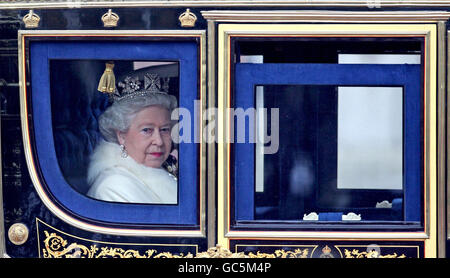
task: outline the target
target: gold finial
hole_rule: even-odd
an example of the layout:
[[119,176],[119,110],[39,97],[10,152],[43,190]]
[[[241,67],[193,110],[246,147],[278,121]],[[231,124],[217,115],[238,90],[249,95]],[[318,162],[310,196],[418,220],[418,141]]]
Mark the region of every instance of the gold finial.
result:
[[119,16],[110,9],[109,9],[107,13],[104,14],[101,18],[104,24],[104,27],[116,27],[117,25],[119,20]]
[[8,237],[11,242],[16,245],[21,245],[25,243],[28,238],[28,234],[29,234],[28,228],[24,224],[20,223],[15,223],[9,228],[8,233]]
[[182,13],[179,17],[179,21],[180,21],[182,27],[194,27],[197,19],[196,15],[189,10],[191,9],[187,9],[186,11]]
[[30,10],[28,14],[26,14],[23,18],[23,22],[25,23],[25,27],[28,28],[34,28],[38,27],[40,19],[40,17],[36,14],[35,14],[33,10]]

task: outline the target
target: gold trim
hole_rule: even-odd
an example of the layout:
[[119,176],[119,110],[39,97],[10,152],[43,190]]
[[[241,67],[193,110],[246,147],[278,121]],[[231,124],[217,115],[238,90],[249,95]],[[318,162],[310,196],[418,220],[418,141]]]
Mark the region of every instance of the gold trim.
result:
[[[388,254],[382,255],[381,252],[376,251],[372,250],[361,251],[354,248],[367,248],[371,245],[333,245],[340,253],[342,258],[407,258],[405,254],[398,254],[394,252],[393,254]],[[415,248],[417,253],[416,258],[420,258],[420,246],[394,245],[376,245],[377,247],[382,248]],[[341,248],[344,249],[344,252],[341,251]]]
[[[216,198],[216,144],[210,143],[207,145],[207,165],[208,203],[208,247],[213,247],[216,243],[216,228],[217,230],[216,218],[217,209]],[[216,93],[215,80],[216,76],[215,53],[215,45],[216,41],[215,32],[215,27],[214,22],[208,21],[207,30],[208,34],[207,49],[208,53],[207,62],[207,91],[208,89],[207,98],[207,108],[216,108]],[[210,142],[210,134],[207,132],[207,140]],[[217,134],[217,127],[216,127],[214,136]],[[213,142],[217,142],[215,139]]]
[[39,26],[40,18],[33,10],[30,10],[29,13],[24,16],[22,20],[24,23],[26,28],[36,28]]
[[438,108],[437,124],[438,122],[437,131],[438,131],[437,152],[438,157],[437,162],[437,211],[437,246],[438,257],[444,258],[446,255],[446,237],[445,232],[446,216],[445,207],[446,199],[445,197],[446,187],[446,122],[445,111],[446,105],[445,101],[446,97],[446,37],[446,22],[440,21],[438,24],[438,51],[437,56],[438,66],[437,70],[438,74],[438,81],[437,85],[438,89],[437,93],[438,97],[437,102]]
[[197,16],[192,12],[191,12],[189,8],[178,17],[180,18],[178,18],[182,27],[194,27],[197,20]]
[[[235,253],[238,253],[238,247],[277,247],[280,249],[277,249],[271,253],[262,252],[257,250],[256,253],[249,252],[246,257],[253,258],[307,258],[312,256],[319,245],[272,245],[258,244],[254,245],[248,244],[235,244]],[[284,247],[295,248],[294,251],[287,251],[282,248]]]
[[[198,245],[192,244],[173,244],[129,243],[107,242],[99,241],[83,238],[67,233],[55,228],[39,219],[40,218],[36,218],[37,240],[39,257],[50,258],[106,258],[110,257],[121,258],[192,258],[193,254],[190,253],[186,254],[173,254],[170,252],[159,252],[154,249],[147,249],[143,254],[134,249],[125,249],[114,246],[120,245],[123,246],[134,246],[138,247],[149,246],[182,247],[193,246],[198,253]],[[43,230],[45,237],[42,241],[43,245],[41,248],[41,240],[40,238],[39,223],[45,226],[52,231]],[[84,244],[74,241],[75,240],[88,242],[88,244]],[[108,246],[98,248],[97,244],[103,244]],[[71,237],[71,243],[66,239],[62,236]]]
[[[28,124],[28,115],[26,93],[27,92],[25,76],[26,69],[25,48],[25,38],[30,37],[50,37],[48,36],[63,37],[88,36],[132,37],[198,37],[200,40],[200,86],[199,90],[202,106],[202,110],[205,106],[206,100],[205,94],[206,88],[205,80],[206,66],[206,35],[204,30],[188,30],[184,31],[174,30],[143,31],[137,30],[114,30],[104,31],[90,30],[82,31],[78,30],[74,31],[68,30],[61,31],[57,30],[19,30],[18,35],[19,67],[20,100],[22,131],[24,145],[25,157],[32,182],[41,200],[50,211],[63,221],[78,228],[92,232],[128,236],[180,237],[206,237],[205,219],[206,215],[206,194],[205,181],[207,176],[205,164],[206,160],[205,158],[206,146],[201,140],[200,145],[201,155],[199,159],[200,183],[200,190],[199,194],[200,202],[200,226],[198,230],[171,230],[131,229],[111,228],[94,225],[72,217],[51,201],[39,180],[32,154]],[[199,127],[199,132],[203,132],[203,124]]]
[[247,257],[252,258],[308,258],[309,254],[309,249],[302,249],[298,248],[293,251],[286,251],[282,249],[275,250],[273,253],[266,253],[258,251],[257,250],[256,254],[252,253],[253,252],[248,253]]
[[420,23],[434,23],[441,20],[447,20],[450,16],[450,12],[444,11],[373,11],[366,12],[344,11],[287,10],[289,11],[281,10],[257,11],[253,10],[249,11],[238,10],[232,11],[213,10],[209,11],[201,11],[202,15],[205,19],[224,22],[301,22],[330,22],[353,23]]
[[360,252],[359,250],[353,249],[351,251],[347,249],[344,249],[344,252],[345,258],[406,258],[406,255],[402,254],[402,255],[395,254],[397,253],[385,255],[381,255],[376,251],[366,251]]
[[241,252],[237,252],[233,253],[229,250],[225,248],[224,249],[221,245],[217,245],[214,247],[210,247],[207,251],[199,253],[194,257],[199,258],[248,258],[248,256]]
[[118,23],[118,22],[120,18],[116,13],[112,12],[112,9],[109,9],[107,13],[103,14],[103,15],[101,18],[102,21],[104,25],[104,27],[109,27],[107,28],[113,27],[117,27]]
[[[246,255],[241,252],[237,252],[233,253],[227,249],[223,248],[219,245],[210,248],[204,252],[198,252],[198,245],[192,244],[158,244],[144,243],[146,244],[131,243],[105,242],[82,238],[62,231],[57,229],[37,218],[36,223],[38,250],[39,257],[50,258],[108,258],[112,257],[119,258],[244,258],[255,257],[250,254]],[[186,254],[174,254],[170,252],[159,252],[152,248],[147,250],[142,253],[135,249],[115,247],[114,245],[144,247],[142,246],[186,247],[195,247],[195,255],[189,252]],[[45,238],[42,242],[42,248],[40,238],[39,223],[45,226],[44,232]],[[75,240],[88,242],[88,244],[81,244]],[[71,244],[63,235],[71,238]],[[280,252],[283,254],[290,255],[290,252]],[[98,244],[108,245],[99,248]]]
[[[447,217],[446,222],[447,230],[447,234],[446,236],[447,240],[450,240],[450,179],[447,179],[447,183],[446,186],[447,190],[446,201],[447,206],[446,207]],[[447,45],[446,49],[447,61],[447,91],[446,89],[447,96],[450,95],[450,31],[447,31]],[[448,132],[446,139],[447,150],[446,154],[447,160],[447,165],[450,165],[450,148],[447,147],[450,145],[450,133]],[[450,131],[450,113],[448,108],[450,104],[450,98],[447,97],[447,112],[446,116],[447,122],[446,124],[447,130]],[[447,166],[446,172],[447,174],[449,170],[449,166]]]
[[45,230],[44,233],[46,237],[44,241],[43,241],[45,249],[41,249],[43,258],[193,258],[193,254],[189,253],[186,255],[183,254],[175,255],[169,252],[158,253],[155,249],[148,249],[142,255],[138,250],[113,247],[102,247],[99,249],[95,244],[89,246],[77,243],[71,243],[69,246],[67,241],[55,233],[50,233]]
[[200,127],[198,131],[200,140],[200,155],[199,160],[200,173],[199,177],[200,187],[200,228],[202,231],[202,237],[206,237],[207,232],[206,221],[208,217],[208,204],[209,196],[205,193],[210,190],[210,186],[208,182],[208,169],[207,167],[208,147],[202,139],[202,137],[204,130],[204,123],[203,114],[207,107],[207,100],[208,96],[207,91],[207,40],[205,31],[201,31],[200,40],[200,69],[199,84],[201,106],[199,118],[199,127]]
[[219,112],[219,128],[218,163],[218,243],[227,247],[230,239],[239,238],[251,238],[255,239],[266,238],[311,238],[326,239],[345,238],[372,239],[376,238],[383,239],[393,239],[404,240],[409,239],[425,241],[425,251],[428,257],[436,257],[436,221],[435,217],[436,193],[436,103],[436,26],[432,24],[360,24],[356,25],[350,24],[327,24],[313,25],[291,24],[286,25],[280,24],[220,24],[218,34],[218,102],[219,111],[223,111],[230,106],[229,97],[230,68],[228,64],[228,53],[231,36],[265,36],[269,37],[274,35],[291,37],[296,36],[390,36],[394,35],[405,36],[420,36],[425,38],[427,47],[424,54],[426,58],[425,65],[426,80],[424,86],[426,98],[425,109],[425,148],[424,183],[425,219],[424,224],[425,228],[423,232],[294,232],[235,231],[229,231],[229,201],[228,197],[229,191],[229,165],[230,157],[228,143],[228,132],[229,128],[228,119],[229,115]]
[[57,2],[53,1],[15,1],[15,3],[0,3],[0,9],[49,9],[80,8],[116,8],[139,7],[157,7],[161,6],[170,7],[183,7],[187,6],[196,7],[362,7],[367,8],[390,7],[445,7],[450,6],[450,2],[443,0],[380,0],[379,4],[374,0],[370,1],[364,0],[357,0],[353,1],[349,0],[334,1],[306,0],[283,0],[279,1],[269,0],[258,1],[248,0],[230,0],[226,1],[212,0],[200,0],[196,1],[192,0],[182,1],[183,0],[167,1],[158,0],[156,1],[128,1],[124,2],[112,1],[82,1],[81,0],[68,2],[64,1]]
[[[331,248],[327,244],[320,251],[320,255],[316,254],[316,250],[321,246],[317,244],[313,245],[285,245],[281,244],[277,245],[243,244],[236,244],[235,247],[234,254],[241,254],[246,257],[251,258],[310,258],[321,257],[328,258],[333,257]],[[390,245],[330,245],[337,250],[341,258],[404,258],[408,257],[404,253],[398,254],[395,252],[391,254],[382,254],[381,248],[414,248],[417,253],[417,258],[420,258],[420,246]],[[250,252],[246,254],[244,251],[238,251],[239,247],[274,247],[279,248],[270,253],[258,251],[255,253]],[[285,251],[286,248],[294,249],[294,251]],[[372,246],[378,247],[368,250]],[[367,251],[358,250],[362,248]],[[345,249],[343,253],[341,249]]]

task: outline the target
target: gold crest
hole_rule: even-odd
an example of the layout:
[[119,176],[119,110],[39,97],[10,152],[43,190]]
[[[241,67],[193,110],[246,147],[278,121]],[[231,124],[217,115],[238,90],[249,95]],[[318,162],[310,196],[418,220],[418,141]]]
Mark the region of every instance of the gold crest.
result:
[[331,258],[335,257],[331,254],[331,249],[327,244],[322,250],[322,255],[321,253],[320,258]]
[[119,16],[110,9],[109,9],[107,13],[104,14],[101,18],[102,22],[103,20],[104,27],[116,27],[118,23],[119,19]]
[[196,15],[189,10],[191,9],[187,9],[186,11],[182,13],[179,17],[179,21],[180,21],[182,27],[194,27],[197,19]]
[[33,10],[30,10],[28,14],[26,14],[23,18],[23,22],[25,23],[25,27],[28,28],[37,28],[39,24],[40,18],[37,14],[35,14]]

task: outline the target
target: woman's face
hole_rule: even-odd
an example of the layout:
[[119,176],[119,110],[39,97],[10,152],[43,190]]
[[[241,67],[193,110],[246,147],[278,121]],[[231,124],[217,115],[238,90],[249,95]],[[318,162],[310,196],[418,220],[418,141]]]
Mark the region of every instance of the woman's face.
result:
[[159,168],[168,157],[172,146],[171,133],[171,123],[169,111],[167,109],[160,106],[149,106],[138,112],[132,121],[130,126],[127,132],[117,132],[118,139],[120,144],[124,145],[129,156],[135,160],[135,161],[148,167]]

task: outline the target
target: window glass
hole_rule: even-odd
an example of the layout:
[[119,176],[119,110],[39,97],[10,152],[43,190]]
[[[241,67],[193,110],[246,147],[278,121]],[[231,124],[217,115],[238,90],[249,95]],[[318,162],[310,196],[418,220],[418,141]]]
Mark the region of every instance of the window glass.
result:
[[402,189],[403,141],[402,88],[396,87],[338,87],[337,140],[337,189]]
[[[241,117],[234,116],[232,131],[239,136],[245,127],[242,114],[247,115],[249,124],[253,118],[251,111],[255,110],[255,127],[248,125],[248,140],[244,143],[236,137],[230,153],[234,166],[232,174],[231,198],[235,205],[233,214],[239,225],[252,221],[285,221],[302,225],[311,221],[361,221],[358,223],[403,223],[419,224],[423,210],[422,194],[423,178],[423,105],[422,64],[423,40],[419,38],[358,38],[338,37],[316,38],[304,37],[282,38],[237,37],[231,39],[232,44],[231,51],[236,54],[236,61],[231,64],[231,105],[240,112]],[[258,140],[252,141],[254,134]]]
[[[173,169],[178,167],[178,147],[171,141],[171,114],[168,108],[168,100],[178,104],[178,78],[179,66],[177,61],[144,61],[122,60],[114,61],[113,73],[115,80],[116,96],[137,96],[126,100],[116,99],[98,90],[98,85],[108,61],[100,60],[66,60],[52,59],[50,63],[52,114],[56,153],[59,165],[66,180],[75,190],[87,196],[101,201],[125,203],[166,204],[177,204],[178,195],[176,173]],[[152,90],[160,92],[159,98],[152,101],[149,97],[140,99],[137,93],[152,94]],[[124,126],[127,131],[120,131],[120,141],[117,134],[111,134]],[[150,180],[158,180],[163,184],[160,189]],[[109,121],[100,121],[106,114]],[[161,109],[154,107],[153,103],[165,108]],[[141,104],[145,98],[146,104]],[[71,77],[69,81],[64,77]]]
[[[263,219],[298,219],[300,212],[325,212],[360,213],[365,210],[378,210],[377,219],[387,218],[400,220],[402,213],[402,207],[396,207],[383,211],[384,206],[389,207],[395,199],[403,199],[403,147],[402,87],[357,87],[298,85],[265,85],[256,87],[256,106],[266,108],[267,117],[257,118],[257,131],[265,130],[263,125],[267,124],[267,134],[272,133],[270,117],[275,108],[279,110],[279,150],[272,154],[264,154],[263,143],[256,143],[255,148],[255,171],[256,217]],[[377,194],[353,191],[365,189],[377,190]],[[332,193],[338,189],[343,194],[337,195]]]
[[341,64],[420,64],[421,60],[421,56],[416,54],[338,54],[338,63]]
[[[29,130],[34,159],[41,175],[34,184],[36,189],[49,196],[62,211],[95,223],[120,223],[126,225],[199,225],[199,198],[198,145],[193,142],[172,142],[172,148],[146,149],[147,141],[139,138],[151,138],[160,145],[163,133],[165,139],[172,139],[172,129],[177,133],[177,128],[167,128],[172,125],[170,109],[181,107],[193,113],[195,101],[198,95],[198,43],[190,38],[185,41],[134,41],[86,41],[75,40],[59,41],[31,41],[30,46],[30,79],[31,89],[28,93],[31,115]],[[173,150],[179,158],[175,176],[165,164]],[[104,189],[99,196],[92,190],[100,188]],[[144,90],[159,96],[150,97]],[[97,167],[91,167],[93,161],[98,161]],[[157,158],[149,160],[147,153]],[[113,115],[105,113],[116,109]],[[150,183],[158,186],[144,187]],[[163,198],[159,196],[170,196],[170,200]],[[150,110],[156,113],[149,117]],[[164,146],[169,146],[168,141],[164,141]],[[100,124],[102,118],[107,125]],[[114,159],[109,159],[109,155],[114,155]],[[142,195],[145,187],[147,193]]]

